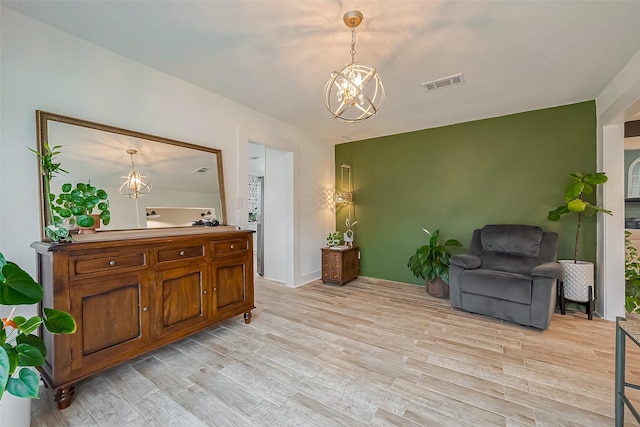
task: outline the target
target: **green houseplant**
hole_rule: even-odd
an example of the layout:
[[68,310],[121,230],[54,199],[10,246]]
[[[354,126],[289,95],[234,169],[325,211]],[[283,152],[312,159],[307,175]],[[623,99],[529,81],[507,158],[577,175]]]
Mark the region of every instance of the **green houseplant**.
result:
[[432,295],[438,297],[448,297],[449,293],[448,280],[449,282],[449,261],[451,254],[450,252],[452,248],[463,248],[462,243],[454,239],[450,239],[441,244],[439,242],[440,231],[438,229],[431,233],[427,230],[423,229],[430,236],[428,244],[419,247],[414,254],[408,260],[407,266],[416,277],[425,279],[427,292]]
[[[39,389],[39,376],[33,369],[44,365],[47,350],[42,339],[34,334],[42,324],[50,332],[56,334],[68,334],[76,332],[76,323],[72,316],[66,312],[42,307],[43,317],[35,316],[28,319],[21,316],[13,316],[13,310],[8,317],[2,319],[2,328],[0,332],[0,396],[4,395],[5,391],[17,397],[37,398]],[[16,264],[5,259],[4,255],[0,252],[0,304],[10,306],[21,305],[29,305],[41,303],[43,296],[43,289],[31,276]]]
[[[68,218],[71,225],[76,224],[81,227],[92,227],[97,228],[99,225],[92,215],[97,215],[97,220],[106,226],[110,221],[110,213],[109,209],[108,196],[105,190],[96,188],[89,183],[81,183],[76,184],[75,188],[69,183],[63,183],[61,192],[57,197],[53,196],[54,222],[59,221],[63,218]],[[98,213],[94,214],[95,209]]]
[[592,194],[596,185],[600,185],[606,183],[608,179],[605,173],[601,172],[591,173],[585,175],[577,172],[568,174],[571,182],[564,190],[565,204],[560,206],[553,210],[548,212],[548,219],[552,221],[557,221],[564,216],[572,214],[576,214],[577,218],[577,224],[574,249],[574,262],[576,262],[578,257],[578,245],[580,234],[581,222],[582,216],[590,217],[594,216],[597,212],[603,212],[607,214],[612,215],[611,211],[605,209],[584,199],[584,196]]
[[70,241],[69,233],[68,229],[62,226],[62,222],[60,218],[56,221],[53,214],[53,199],[50,188],[51,184],[51,179],[59,174],[68,172],[61,167],[61,163],[56,161],[56,157],[60,152],[61,145],[55,146],[51,149],[46,140],[43,144],[42,151],[30,150],[37,156],[40,161],[40,169],[42,176],[42,183],[44,195],[44,200],[47,205],[45,209],[45,235],[52,241],[58,242],[61,241]]
[[638,258],[638,250],[631,244],[631,232],[625,230],[625,311],[628,313],[640,313],[640,261]]
[[327,245],[331,247],[334,246],[340,245],[342,238],[343,237],[341,233],[337,232],[332,232],[334,233],[329,233],[327,237]]
[[587,313],[591,319],[591,314],[593,301],[594,267],[592,263],[578,260],[578,250],[582,217],[591,217],[600,212],[612,215],[611,211],[586,200],[585,196],[593,195],[595,186],[605,184],[608,179],[605,173],[599,172],[583,174],[575,172],[569,174],[570,184],[564,188],[565,204],[549,212],[547,218],[551,221],[557,221],[566,216],[574,214],[577,218],[577,225],[576,229],[573,260],[559,260],[565,271],[563,280],[562,297],[570,300],[587,304]]

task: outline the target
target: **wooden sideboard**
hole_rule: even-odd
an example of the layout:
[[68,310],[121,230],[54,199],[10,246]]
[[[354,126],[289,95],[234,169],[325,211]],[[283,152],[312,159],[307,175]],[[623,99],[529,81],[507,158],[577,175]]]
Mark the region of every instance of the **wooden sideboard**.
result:
[[322,256],[322,282],[334,282],[342,285],[347,282],[356,278],[359,273],[359,266],[360,252],[358,247],[345,248],[327,247],[321,248]]
[[46,385],[57,389],[55,399],[60,410],[69,407],[74,395],[74,383],[95,373],[159,347],[178,340],[220,321],[243,313],[246,324],[250,322],[254,299],[252,231],[226,230],[186,235],[117,239],[64,244],[38,242],[31,244],[37,253],[38,278],[44,289],[43,306],[68,311],[76,320],[78,328],[74,335],[53,335],[40,330],[49,352],[41,373]]

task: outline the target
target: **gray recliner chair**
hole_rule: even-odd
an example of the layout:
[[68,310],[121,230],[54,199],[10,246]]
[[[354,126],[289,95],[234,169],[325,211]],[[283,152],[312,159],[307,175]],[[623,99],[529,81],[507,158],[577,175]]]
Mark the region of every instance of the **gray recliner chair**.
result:
[[556,306],[557,280],[563,278],[563,267],[557,262],[557,233],[544,231],[538,226],[505,224],[503,225],[488,225],[474,231],[469,254],[454,255],[450,259],[450,302],[452,306],[460,309],[542,329],[547,329]]

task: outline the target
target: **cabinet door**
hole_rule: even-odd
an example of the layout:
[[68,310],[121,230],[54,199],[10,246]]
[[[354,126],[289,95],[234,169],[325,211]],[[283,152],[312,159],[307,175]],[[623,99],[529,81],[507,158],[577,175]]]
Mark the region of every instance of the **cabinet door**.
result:
[[201,324],[208,321],[210,316],[209,291],[206,263],[197,265],[182,267],[156,272],[156,281],[154,318],[156,322],[156,336],[162,336],[175,333],[179,331],[193,327],[197,327]]
[[252,259],[250,255],[243,255],[214,261],[212,273],[214,276],[214,297],[217,316],[229,316],[248,311],[254,308],[253,281],[253,272]]
[[71,301],[71,313],[78,324],[78,333],[70,335],[71,359],[71,371],[88,369],[93,372],[103,367],[128,358],[149,341],[149,286],[145,275],[127,274],[100,281],[93,280],[74,284],[69,290]]

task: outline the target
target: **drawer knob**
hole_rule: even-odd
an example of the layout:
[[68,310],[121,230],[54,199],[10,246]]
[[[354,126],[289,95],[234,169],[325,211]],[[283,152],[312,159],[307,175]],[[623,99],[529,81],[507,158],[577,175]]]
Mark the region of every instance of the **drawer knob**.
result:
[[233,249],[235,248],[234,245],[230,245],[230,248]]
[[114,266],[116,265],[116,261],[115,260],[111,260],[109,263],[110,266]]
[[207,294],[207,290],[204,290],[203,293],[204,294],[206,295]]
[[179,253],[180,256],[184,256],[185,253],[184,250],[181,250]]
[[143,308],[143,312],[148,312],[148,310],[149,310],[147,306],[146,306],[144,307]]
[[213,288],[214,293],[216,290],[217,292],[217,288]]

